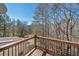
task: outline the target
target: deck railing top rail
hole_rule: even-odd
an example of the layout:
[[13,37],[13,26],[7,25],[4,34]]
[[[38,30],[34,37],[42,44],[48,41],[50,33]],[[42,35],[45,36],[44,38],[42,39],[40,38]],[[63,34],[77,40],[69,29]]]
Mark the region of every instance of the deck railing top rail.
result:
[[[9,52],[9,48],[12,47],[12,50],[15,50],[15,52],[18,51],[18,55],[21,54],[25,55],[26,54],[25,51],[27,51],[26,48],[28,48],[28,47],[26,47],[27,44],[25,43],[30,40],[33,39],[34,41],[33,42],[34,42],[34,46],[32,46],[33,48],[37,48],[38,46],[40,46],[45,49],[51,50],[51,48],[50,47],[52,46],[52,52],[53,50],[55,51],[54,48],[58,50],[59,49],[60,50],[60,48],[59,47],[61,47],[61,49],[63,49],[63,48],[68,48],[70,44],[71,45],[71,48],[72,50],[69,51],[73,52],[71,55],[74,55],[74,51],[75,51],[75,53],[76,53],[76,51],[75,48],[77,49],[77,55],[79,55],[78,51],[79,49],[78,48],[79,48],[79,42],[72,42],[72,41],[67,41],[67,40],[60,40],[60,39],[56,39],[57,38],[43,37],[44,36],[32,35],[32,36],[26,38],[23,38],[22,40],[19,40],[15,42],[12,42],[12,43],[6,44],[6,45],[0,46],[0,52],[3,51],[3,55],[6,55],[4,54],[4,51],[8,49],[8,56],[10,52]],[[22,51],[20,52],[20,49],[23,50],[24,52],[22,53]],[[15,49],[13,48],[13,46],[15,46]],[[42,40],[45,40],[45,42],[42,41]],[[60,45],[63,44],[64,46]],[[43,44],[44,42],[45,44]],[[40,44],[40,45],[37,45]],[[61,50],[64,51],[64,50]],[[48,40],[46,41],[46,40]],[[37,43],[39,43],[37,44]],[[52,43],[50,44],[50,43]],[[45,46],[45,45],[47,45]],[[58,46],[60,46],[58,47]],[[62,48],[62,47],[64,47]],[[74,48],[74,47],[76,47]],[[31,48],[31,49],[33,49]],[[19,49],[17,50],[17,49]],[[72,51],[72,50],[74,50]],[[13,54],[13,52],[12,53]],[[38,41],[39,41],[39,42]],[[55,44],[54,44],[55,43]],[[21,45],[21,46],[20,45]],[[54,48],[53,47],[54,47]],[[68,50],[68,49],[67,49]],[[55,52],[54,52],[55,53]],[[64,53],[64,52],[63,52]],[[15,54],[16,55],[16,54]],[[76,54],[75,55],[76,55]]]
[[33,39],[35,37],[31,37],[27,38],[23,38],[20,40],[12,42],[2,46],[0,46],[0,51],[1,51],[10,47],[16,45],[25,41],[27,41]]
[[79,42],[75,42],[71,41],[63,40],[58,39],[49,37],[37,36],[37,38],[42,39],[53,41],[63,43],[75,45],[78,45],[79,47]]
[[48,37],[50,38],[41,36],[34,35],[34,37],[32,34],[32,37],[23,39],[24,40],[21,40],[7,44],[7,45],[0,46],[0,51],[4,49],[12,46],[18,44],[22,42],[27,41],[34,38],[44,39],[47,40],[54,41],[62,43],[70,44],[74,45],[78,45],[79,47],[79,42],[75,42],[64,40],[62,40],[54,38]]

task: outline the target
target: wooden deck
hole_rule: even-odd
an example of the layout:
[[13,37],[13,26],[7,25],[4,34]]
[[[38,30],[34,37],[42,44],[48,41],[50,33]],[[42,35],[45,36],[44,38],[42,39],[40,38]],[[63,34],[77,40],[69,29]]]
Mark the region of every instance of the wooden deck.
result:
[[42,51],[38,49],[37,49],[29,56],[42,56],[43,52],[44,51]]
[[[38,49],[34,49],[36,48],[32,49],[26,56],[29,56],[27,55],[32,56],[42,56],[44,52],[42,50]],[[45,56],[53,56],[51,55],[47,53],[46,52]]]
[[51,55],[47,53],[46,52],[46,56],[53,56]]
[[11,43],[3,46],[0,46],[0,54],[3,56],[52,56],[50,55],[57,56],[79,56],[79,42],[75,42],[63,40],[56,39],[54,38],[50,38],[46,37],[38,36],[35,35],[35,36],[27,38],[25,38],[16,42]]

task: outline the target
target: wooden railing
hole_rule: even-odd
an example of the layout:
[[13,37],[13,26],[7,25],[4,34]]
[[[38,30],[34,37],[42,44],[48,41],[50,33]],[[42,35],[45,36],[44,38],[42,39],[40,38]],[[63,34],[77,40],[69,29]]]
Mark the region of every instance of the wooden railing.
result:
[[43,50],[45,52],[55,56],[59,55],[62,56],[68,56],[66,55],[71,56],[75,56],[79,55],[79,43],[78,42],[74,42],[63,40],[52,38],[44,37],[35,35],[35,36],[27,38],[22,39],[24,40],[19,40],[19,41],[8,44],[0,47],[0,55],[5,56],[24,56],[25,55],[34,48]]
[[[30,37],[32,38],[25,38],[21,40],[19,40],[15,42],[10,43],[6,45],[0,46],[0,55],[5,56],[23,56],[27,54],[30,50],[34,48],[34,39],[33,38],[35,37]],[[31,42],[32,42],[32,43],[31,44]]]
[[58,39],[54,38],[43,37],[41,36],[37,36],[37,48],[38,48],[45,51],[50,54],[55,56],[59,55],[58,56],[60,55],[61,56],[78,56],[79,54],[79,42],[74,42],[63,40]]

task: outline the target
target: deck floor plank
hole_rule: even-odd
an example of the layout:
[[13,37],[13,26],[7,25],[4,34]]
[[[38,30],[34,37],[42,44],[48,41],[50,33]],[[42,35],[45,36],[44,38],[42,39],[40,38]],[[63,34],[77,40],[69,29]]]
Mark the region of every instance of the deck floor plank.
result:
[[37,49],[29,56],[42,56],[43,52],[42,50]]
[[51,55],[47,53],[46,52],[46,56],[53,56]]

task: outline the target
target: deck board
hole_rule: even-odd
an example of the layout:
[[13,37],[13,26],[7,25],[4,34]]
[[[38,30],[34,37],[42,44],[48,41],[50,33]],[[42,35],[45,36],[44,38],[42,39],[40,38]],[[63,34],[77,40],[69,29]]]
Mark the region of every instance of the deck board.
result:
[[53,56],[51,55],[47,53],[46,52],[46,56]]
[[37,49],[29,56],[42,56],[43,52],[42,50]]
[[32,53],[33,49],[34,51],[35,49],[34,47],[30,52],[26,54],[25,56],[29,56],[30,53]]

